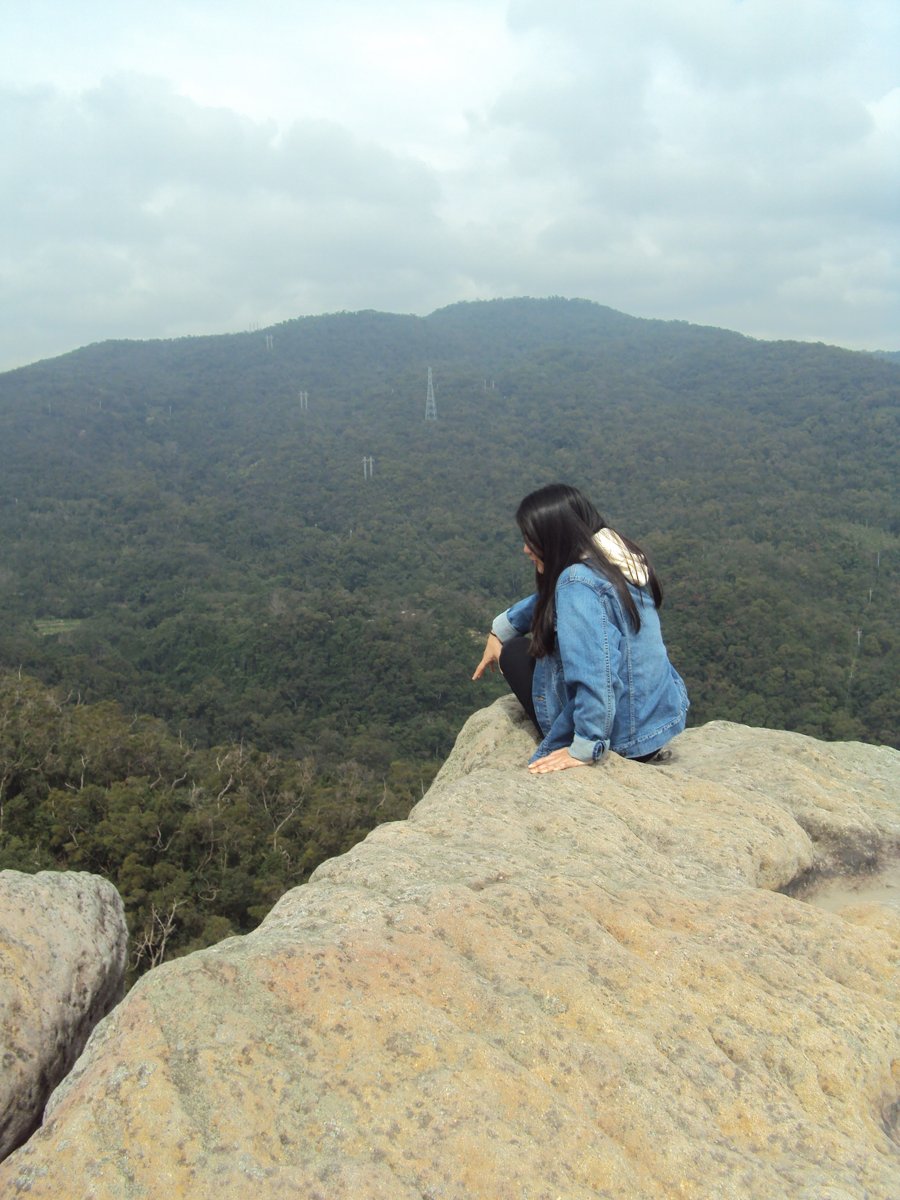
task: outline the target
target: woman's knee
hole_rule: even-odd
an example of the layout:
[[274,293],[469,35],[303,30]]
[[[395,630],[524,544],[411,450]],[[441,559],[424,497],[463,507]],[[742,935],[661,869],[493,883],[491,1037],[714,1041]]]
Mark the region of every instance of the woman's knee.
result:
[[508,678],[520,674],[524,669],[530,674],[533,669],[533,662],[528,654],[529,640],[525,635],[511,639],[504,643],[498,660],[501,672]]

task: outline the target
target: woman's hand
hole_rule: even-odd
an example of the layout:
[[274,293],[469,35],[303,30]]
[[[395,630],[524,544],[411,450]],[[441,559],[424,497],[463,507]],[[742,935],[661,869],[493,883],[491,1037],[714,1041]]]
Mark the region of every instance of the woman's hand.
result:
[[575,758],[570,754],[568,749],[564,747],[545,756],[528,765],[529,772],[534,774],[554,772],[571,768],[591,766],[592,763]]
[[500,654],[502,649],[502,641],[493,633],[489,633],[482,657],[472,677],[473,681],[481,678],[488,669],[493,672],[498,666]]

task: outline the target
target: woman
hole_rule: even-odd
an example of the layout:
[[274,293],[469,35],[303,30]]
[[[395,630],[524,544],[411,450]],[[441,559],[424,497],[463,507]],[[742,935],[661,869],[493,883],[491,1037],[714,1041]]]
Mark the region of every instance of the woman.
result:
[[661,635],[658,613],[663,592],[648,558],[637,545],[608,528],[592,504],[576,488],[556,483],[525,496],[515,515],[524,539],[523,551],[535,565],[537,592],[495,618],[473,680],[498,666],[543,738],[528,766],[534,774],[590,765],[604,758],[610,750],[641,762],[662,761],[660,752],[669,740],[684,729],[689,703],[683,681],[669,661]]

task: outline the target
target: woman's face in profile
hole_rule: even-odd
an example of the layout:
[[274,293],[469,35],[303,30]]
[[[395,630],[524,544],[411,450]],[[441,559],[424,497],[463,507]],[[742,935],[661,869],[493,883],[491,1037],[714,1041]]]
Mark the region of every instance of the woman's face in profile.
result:
[[544,566],[543,562],[527,543],[523,543],[523,552],[533,563],[538,573],[543,573]]

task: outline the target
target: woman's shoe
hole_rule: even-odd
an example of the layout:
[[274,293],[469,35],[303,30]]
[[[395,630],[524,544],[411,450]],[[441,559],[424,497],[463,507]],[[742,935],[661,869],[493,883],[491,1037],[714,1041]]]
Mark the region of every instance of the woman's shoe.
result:
[[673,751],[668,748],[662,748],[645,761],[652,765],[661,765],[670,762],[673,758]]

